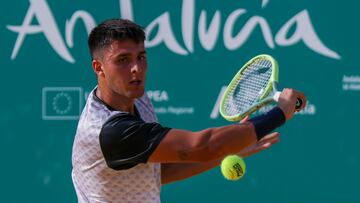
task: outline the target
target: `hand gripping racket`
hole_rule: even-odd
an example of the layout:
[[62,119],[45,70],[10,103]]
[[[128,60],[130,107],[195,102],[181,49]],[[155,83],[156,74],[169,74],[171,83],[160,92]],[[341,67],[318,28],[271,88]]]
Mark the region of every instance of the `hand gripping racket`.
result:
[[[238,121],[256,111],[267,104],[278,101],[280,96],[281,92],[277,90],[278,78],[278,71],[279,71],[277,63],[275,59],[269,55],[262,54],[264,55],[259,55],[253,58],[242,67],[234,77],[228,86],[221,100],[220,107],[220,113],[226,120],[233,121]],[[298,98],[296,105],[296,109],[300,108],[302,104],[302,100]]]

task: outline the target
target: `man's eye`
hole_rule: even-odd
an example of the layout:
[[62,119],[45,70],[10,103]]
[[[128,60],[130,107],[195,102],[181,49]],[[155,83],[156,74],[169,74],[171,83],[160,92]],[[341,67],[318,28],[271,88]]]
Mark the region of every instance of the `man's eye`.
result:
[[118,61],[118,62],[123,63],[129,62],[128,61],[128,59],[126,58],[120,58]]
[[143,56],[139,56],[139,60],[146,60],[146,56],[142,55]]

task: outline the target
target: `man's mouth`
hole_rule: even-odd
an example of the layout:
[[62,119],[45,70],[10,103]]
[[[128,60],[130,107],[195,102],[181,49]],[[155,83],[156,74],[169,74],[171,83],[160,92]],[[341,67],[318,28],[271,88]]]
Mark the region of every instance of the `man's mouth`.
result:
[[140,80],[132,80],[131,79],[130,84],[138,86],[142,84],[142,81]]

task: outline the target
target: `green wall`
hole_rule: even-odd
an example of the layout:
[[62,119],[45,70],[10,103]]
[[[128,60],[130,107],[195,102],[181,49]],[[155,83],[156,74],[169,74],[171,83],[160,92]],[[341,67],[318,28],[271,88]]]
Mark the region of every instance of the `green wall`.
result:
[[152,98],[161,123],[170,127],[196,130],[229,124],[217,114],[216,102],[222,89],[242,65],[254,55],[265,53],[273,55],[280,63],[280,87],[292,87],[305,92],[310,100],[307,108],[279,130],[281,134],[281,142],[270,149],[247,159],[247,175],[238,182],[230,182],[223,179],[218,168],[184,181],[164,186],[162,192],[162,202],[252,202],[301,203],[308,202],[345,203],[360,202],[359,190],[360,168],[359,136],[360,62],[358,56],[360,41],[358,2],[347,0],[339,1],[331,0],[325,1],[237,0],[219,1],[192,0],[174,1],[157,0],[149,1],[131,0],[77,1],[16,0],[2,2],[0,9],[0,49],[2,98],[0,102],[0,152],[2,162],[0,172],[2,202],[76,202],[76,195],[71,180],[71,150],[78,117],[87,95],[96,84],[95,76],[92,71],[86,42],[88,31],[96,24],[106,19],[118,17],[131,18],[145,27],[149,35],[147,43],[149,60],[149,71],[147,83],[148,94]]

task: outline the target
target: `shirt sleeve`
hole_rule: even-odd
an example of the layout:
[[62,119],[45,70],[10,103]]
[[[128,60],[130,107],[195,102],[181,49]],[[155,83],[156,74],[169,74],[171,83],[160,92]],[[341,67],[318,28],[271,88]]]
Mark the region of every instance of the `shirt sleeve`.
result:
[[146,123],[138,117],[136,116],[124,113],[119,113],[109,118],[102,127],[99,137],[100,146],[107,165],[114,170],[122,170],[131,168],[140,163],[145,163],[161,141],[170,129],[162,126],[158,123]]

